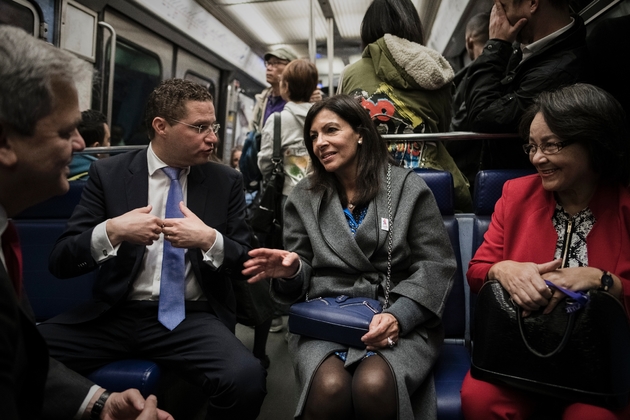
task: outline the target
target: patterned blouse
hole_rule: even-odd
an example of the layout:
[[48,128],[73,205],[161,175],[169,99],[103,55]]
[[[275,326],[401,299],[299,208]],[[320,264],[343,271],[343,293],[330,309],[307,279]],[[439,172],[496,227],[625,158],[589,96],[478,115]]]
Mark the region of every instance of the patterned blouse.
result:
[[[562,268],[573,267],[581,267],[588,266],[588,260],[586,239],[591,230],[596,222],[596,218],[588,207],[582,210],[573,216],[571,216],[557,203],[552,219],[553,224],[558,236],[554,258],[564,258]],[[568,241],[568,249],[565,249],[565,245]]]

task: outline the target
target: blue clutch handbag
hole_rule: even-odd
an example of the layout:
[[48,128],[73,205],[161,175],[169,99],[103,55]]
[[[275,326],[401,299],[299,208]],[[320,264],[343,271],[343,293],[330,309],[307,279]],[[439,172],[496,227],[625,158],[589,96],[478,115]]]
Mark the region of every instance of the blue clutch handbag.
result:
[[368,332],[370,322],[375,314],[381,313],[383,308],[379,301],[368,298],[352,298],[342,295],[337,297],[317,298],[294,304],[290,307],[288,324],[289,330],[292,333],[338,343],[359,348],[366,348],[365,344],[361,341],[361,337]]
[[308,299],[308,292],[304,302],[294,304],[290,307],[288,325],[290,333],[302,335],[322,340],[334,342],[362,349],[367,348],[360,338],[368,332],[370,323],[374,315],[382,312],[384,308],[388,307],[389,301],[391,270],[391,263],[393,244],[393,222],[391,204],[391,164],[388,164],[387,173],[388,221],[388,259],[384,305],[380,304],[378,300],[362,297],[351,298],[345,295],[334,297]]

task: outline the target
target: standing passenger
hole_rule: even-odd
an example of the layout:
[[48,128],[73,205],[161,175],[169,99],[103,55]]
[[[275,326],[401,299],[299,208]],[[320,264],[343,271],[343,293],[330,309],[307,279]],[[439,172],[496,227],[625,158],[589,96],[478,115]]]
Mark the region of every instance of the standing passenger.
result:
[[266,392],[265,372],[260,363],[235,336],[235,300],[230,278],[238,276],[250,246],[250,233],[245,221],[245,203],[241,174],[224,164],[207,162],[216,140],[217,123],[212,97],[205,87],[180,79],[170,79],[161,83],[149,97],[145,118],[151,139],[148,148],[97,161],[90,168],[88,181],[79,204],[49,257],[51,273],[63,279],[98,270],[93,303],[67,312],[39,325],[52,354],[80,373],[89,372],[113,360],[134,356],[152,360],[178,373],[202,390],[208,399],[208,419],[256,419]]
[[[471,194],[473,191],[476,174],[480,169],[480,164],[482,145],[482,140],[473,140],[459,141],[456,140],[445,142],[445,146],[460,170],[461,170],[470,182]],[[483,13],[473,16],[467,24],[465,35],[465,45],[469,59],[473,62],[481,55],[485,44],[489,38],[489,13]],[[456,86],[456,92],[453,99],[452,110],[452,118],[450,127],[451,131],[460,131],[460,125],[466,118],[465,93],[463,80],[468,70],[468,66],[459,71],[455,76],[454,82]]]
[[[338,91],[360,97],[363,107],[367,109],[380,134],[435,133],[448,131],[451,118],[451,103],[453,71],[449,63],[437,52],[424,46],[423,29],[417,12],[411,0],[375,0],[368,9],[362,22],[361,36],[364,49],[362,59],[347,67],[340,82]],[[455,208],[460,211],[470,211],[472,206],[468,183],[441,142],[404,141],[390,144],[390,152],[399,165],[410,168],[430,168],[449,171],[453,176],[455,191]]]
[[[304,121],[308,111],[313,104],[309,102],[311,96],[317,85],[318,73],[314,64],[304,59],[292,61],[287,65],[281,77],[280,86],[280,94],[287,103],[281,113],[281,129],[280,136],[285,176],[283,191],[283,196],[288,196],[296,184],[302,179],[306,177],[310,168],[310,159],[304,141]],[[273,153],[275,120],[271,117],[265,124],[262,135],[261,149],[258,155],[258,162],[262,175],[266,176],[272,171],[273,165],[271,160]]]
[[[10,218],[29,207],[56,195],[62,195],[68,191],[68,166],[73,152],[84,149],[84,141],[76,130],[81,118],[75,81],[79,80],[82,63],[72,55],[34,38],[20,29],[9,26],[0,26],[0,235],[0,335],[0,417],[13,420],[91,418],[105,419],[156,418],[163,420],[172,419],[167,413],[157,410],[153,396],[146,403],[137,390],[110,393],[48,356],[45,342],[35,327],[34,318],[21,283],[21,253],[15,227]],[[100,413],[95,409],[97,401],[103,404]]]
[[[517,133],[519,120],[538,94],[583,80],[586,75],[587,50],[585,41],[586,31],[583,21],[578,15],[570,15],[569,0],[495,0],[490,19],[490,38],[480,56],[471,64],[463,81],[467,118],[454,129],[487,133]],[[507,140],[498,140],[485,144],[484,155],[485,166],[505,168],[518,167],[532,168],[522,151],[520,138]],[[511,47],[515,41],[521,44],[515,48]]]

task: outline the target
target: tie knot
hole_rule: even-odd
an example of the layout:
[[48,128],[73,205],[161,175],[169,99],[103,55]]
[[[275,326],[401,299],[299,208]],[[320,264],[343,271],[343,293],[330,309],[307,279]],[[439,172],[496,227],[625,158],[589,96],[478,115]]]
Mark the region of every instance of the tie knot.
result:
[[172,180],[178,180],[179,178],[180,173],[182,169],[180,168],[165,167],[161,170]]

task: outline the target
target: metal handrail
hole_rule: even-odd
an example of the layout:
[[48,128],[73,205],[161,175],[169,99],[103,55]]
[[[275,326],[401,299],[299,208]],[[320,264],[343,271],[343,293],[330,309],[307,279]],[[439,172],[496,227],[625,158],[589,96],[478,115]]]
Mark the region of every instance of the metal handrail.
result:
[[477,140],[488,139],[511,138],[519,138],[520,136],[514,133],[488,133],[466,132],[460,132],[425,133],[395,134],[388,134],[382,135],[383,139],[389,142],[414,140],[421,141],[433,141],[456,140]]
[[147,145],[129,145],[127,146],[122,146],[100,147],[87,147],[81,151],[74,152],[75,155],[80,155],[103,154],[116,154],[123,153],[131,151],[143,149],[147,147]]
[[[393,134],[381,135],[385,140],[389,142],[416,140],[414,141],[434,141],[457,140],[471,140],[494,139],[519,138],[520,136],[514,133],[487,133],[465,132],[444,132],[440,133],[422,133],[400,134]],[[129,145],[127,146],[97,147],[88,147],[81,151],[74,154],[116,154],[146,148],[146,145]]]

